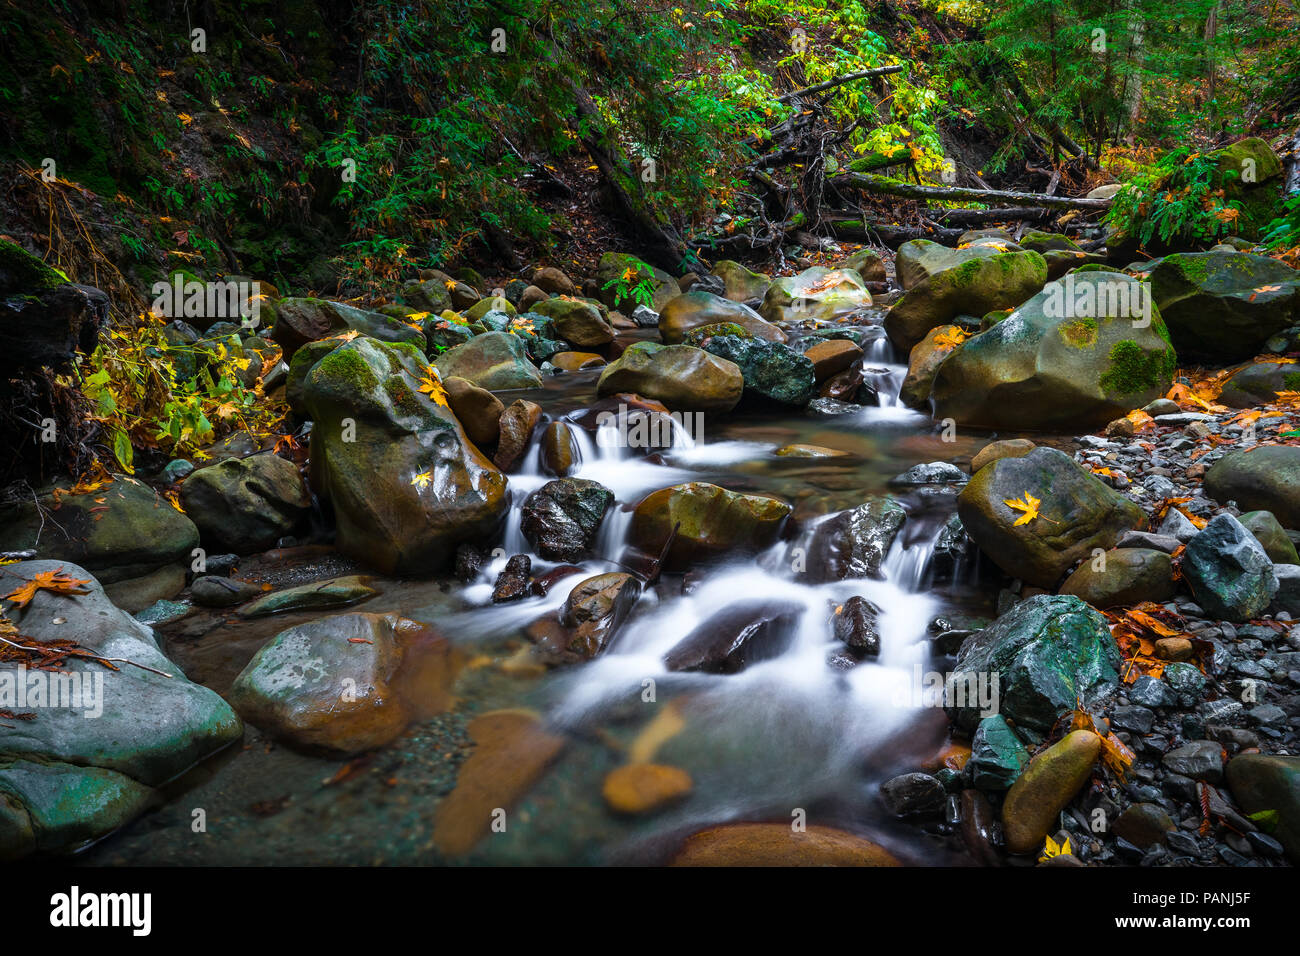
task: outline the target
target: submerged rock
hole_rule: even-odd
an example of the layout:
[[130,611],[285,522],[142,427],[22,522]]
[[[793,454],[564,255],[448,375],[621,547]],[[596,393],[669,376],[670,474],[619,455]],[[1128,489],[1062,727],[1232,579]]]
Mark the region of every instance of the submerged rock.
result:
[[415,719],[438,712],[450,703],[450,646],[422,625],[395,614],[348,613],[321,618],[283,631],[261,648],[235,680],[229,694],[232,703],[245,720],[273,736],[307,750],[347,754],[373,749],[393,740]]
[[320,581],[267,594],[240,609],[239,616],[248,619],[295,611],[328,609],[348,606],[366,600],[380,592],[369,585],[370,577],[362,575],[354,575]]
[[801,832],[795,832],[788,823],[744,823],[725,825],[700,831],[688,838],[670,865],[714,867],[738,866],[763,867],[816,866],[899,866],[899,861],[882,847],[842,830],[814,825]]
[[602,788],[602,796],[612,812],[625,815],[640,815],[652,813],[684,798],[691,792],[693,785],[690,775],[678,767],[644,763],[626,765],[610,772],[605,778]]

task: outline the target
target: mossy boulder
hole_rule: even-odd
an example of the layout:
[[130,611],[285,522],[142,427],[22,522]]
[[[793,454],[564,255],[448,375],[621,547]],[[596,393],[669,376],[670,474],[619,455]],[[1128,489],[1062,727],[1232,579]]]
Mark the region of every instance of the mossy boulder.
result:
[[1164,601],[1174,596],[1176,589],[1170,556],[1164,552],[1140,548],[1115,548],[1087,559],[1062,585],[1060,593],[1074,595],[1099,608],[1138,604],[1143,601]]
[[421,329],[393,316],[364,310],[333,300],[297,297],[282,299],[278,305],[276,322],[270,336],[283,349],[285,361],[291,361],[294,353],[306,343],[352,331],[380,341],[412,343],[422,351],[426,348],[425,336]]
[[14,503],[0,511],[0,550],[36,550],[37,558],[73,562],[94,572],[105,584],[148,575],[162,567],[191,561],[191,550],[199,545],[199,532],[193,521],[150,487],[133,478],[118,475],[109,485],[83,493],[46,493]]
[[737,262],[730,260],[720,260],[715,265],[711,273],[725,284],[725,298],[737,302],[747,302],[753,299],[762,299],[771,283],[771,277],[766,274],[755,272]]
[[[74,696],[70,706],[42,707],[38,717],[0,734],[0,860],[11,860],[33,852],[68,853],[80,850],[129,822],[162,796],[162,787],[242,737],[243,727],[235,713],[214,691],[189,681],[177,666],[160,652],[151,629],[112,604],[90,572],[67,560],[33,560],[0,568],[0,593],[10,593],[37,575],[60,570],[85,583],[82,595],[39,590],[21,611],[5,602],[1,610],[17,624],[25,638],[43,644],[71,637],[92,654],[127,659],[141,666],[69,668],[80,681],[80,701]],[[0,663],[0,710],[27,711],[14,697],[19,679],[30,687],[33,671],[21,672],[15,662]]]
[[1170,387],[1178,363],[1159,311],[1152,305],[1148,291],[1138,279],[1117,274],[1101,273],[1072,276],[1052,283],[998,324],[968,340],[937,368],[931,393],[936,418],[951,418],[961,424],[989,428],[1076,430],[1100,426],[1164,395]]
[[4,354],[7,369],[13,372],[23,369],[62,368],[78,350],[88,355],[93,351],[101,328],[107,320],[109,300],[105,293],[92,287],[70,283],[65,276],[12,242],[0,238],[0,350]]
[[788,337],[779,327],[767,321],[752,309],[741,303],[706,292],[691,291],[669,300],[660,311],[658,325],[662,340],[667,344],[681,343],[689,332],[702,327],[729,324],[738,326],[754,336],[774,342],[786,342]]
[[798,407],[806,405],[817,393],[813,362],[786,344],[730,335],[718,335],[710,338],[702,347],[705,351],[735,363],[741,370],[746,395]]
[[306,374],[302,388],[302,401],[313,422],[310,453],[312,485],[332,503],[336,519],[338,547],[344,552],[388,573],[417,574],[449,565],[459,543],[482,540],[494,532],[508,507],[505,477],[475,448],[449,408],[419,390],[422,381],[434,373],[403,350],[360,336],[325,355]]
[[743,373],[735,363],[688,345],[665,345],[643,342],[630,347],[603,371],[597,385],[598,394],[602,396],[628,392],[659,400],[675,411],[729,411],[740,401],[744,386]]
[[1047,268],[1043,257],[1035,252],[1005,252],[986,257],[970,258],[959,264],[934,273],[912,287],[885,317],[885,329],[896,347],[909,352],[932,328],[949,323],[958,315],[967,314],[981,315],[994,309],[1014,308],[1042,289],[1047,277]]
[[658,555],[668,540],[674,526],[679,526],[666,562],[669,567],[680,570],[702,561],[753,554],[775,542],[792,510],[790,506],[776,498],[738,493],[706,482],[692,482],[655,491],[635,507],[630,534],[632,542],[647,553]]
[[1278,214],[1282,198],[1282,164],[1268,143],[1259,137],[1249,137],[1210,153],[1216,161],[1216,184],[1224,190],[1224,199],[1240,203],[1239,215],[1233,227],[1240,237],[1250,240],[1259,239],[1264,229]]
[[[1118,688],[1121,656],[1104,615],[1077,597],[1066,595],[1038,595],[1021,602],[963,644],[953,678],[955,687],[964,685],[967,678],[990,680],[993,674],[998,674],[997,712],[1020,728],[1046,735],[1059,718],[1081,704],[1087,709],[1104,702]],[[968,693],[966,700],[953,702],[946,708],[955,725],[972,733],[985,715],[981,703]]]
[[1300,273],[1274,258],[1237,252],[1210,252],[1202,253],[1178,253],[1164,257],[1150,268],[1149,274],[1155,301],[1181,357],[1222,363],[1246,360],[1260,351],[1267,340],[1300,320]]
[[[1023,456],[998,459],[980,469],[958,496],[958,514],[968,534],[1001,570],[1037,587],[1053,588],[1078,560],[1092,558],[1094,549],[1111,549],[1125,531],[1144,525],[1144,511],[1054,448],[1039,446]],[[1011,507],[1007,501],[1025,502],[1028,495],[1039,500],[1037,518],[1018,524],[1026,512]]]
[[1206,472],[1204,483],[1207,494],[1221,503],[1235,501],[1239,509],[1270,511],[1286,529],[1300,530],[1300,448],[1295,446],[1264,445],[1248,449],[1228,452]]
[[884,262],[878,253],[868,248],[862,248],[846,259],[836,264],[833,268],[851,270],[857,273],[867,283],[887,281],[887,272]]
[[834,270],[821,267],[811,267],[793,277],[778,278],[769,286],[759,310],[760,315],[770,323],[810,321],[817,322],[832,321],[857,310],[872,305],[872,298],[859,274],[850,270]]
[[295,463],[270,453],[263,453],[244,458],[233,457],[195,471],[183,483],[180,495],[185,512],[199,528],[202,540],[209,551],[246,554],[274,547],[278,539],[294,532],[310,513],[311,500]]
[[1009,251],[1018,251],[1018,247],[1011,243],[1009,237],[991,236],[974,236],[967,241],[969,233],[963,235],[960,246],[956,249],[925,239],[910,240],[900,245],[895,257],[895,271],[899,284],[904,291],[908,291],[932,276],[977,258],[988,258]]
[[459,377],[479,387],[493,391],[539,387],[542,383],[540,374],[529,358],[525,343],[520,337],[504,332],[489,332],[480,335],[439,355],[433,363],[443,378]]
[[1235,374],[1224,386],[1218,398],[1220,404],[1238,408],[1250,408],[1258,405],[1271,404],[1277,400],[1277,393],[1283,391],[1300,391],[1300,366],[1295,363],[1273,362],[1258,362],[1247,366]]
[[1047,277],[1049,281],[1057,279],[1073,269],[1085,264],[1102,264],[1107,260],[1105,256],[1087,252],[1067,236],[1034,230],[1023,235],[1018,243],[1024,249],[1038,252],[1043,256],[1047,266]]

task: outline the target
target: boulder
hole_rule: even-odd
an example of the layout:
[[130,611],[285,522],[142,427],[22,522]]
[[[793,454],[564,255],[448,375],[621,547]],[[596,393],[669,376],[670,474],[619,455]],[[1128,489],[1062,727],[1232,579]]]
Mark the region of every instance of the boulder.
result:
[[812,581],[828,581],[852,578],[881,578],[881,566],[906,518],[906,512],[892,495],[871,499],[854,508],[832,515],[817,525],[808,548],[807,573]]
[[[1046,735],[1060,717],[1080,705],[1089,710],[1106,702],[1119,686],[1120,651],[1102,614],[1075,596],[1039,594],[1023,601],[963,644],[953,676],[954,691],[978,686],[975,682],[997,676],[997,699],[991,702],[994,709],[1018,727]],[[956,726],[971,733],[988,714],[969,688],[963,700],[950,700],[945,709]]]
[[911,349],[908,370],[900,389],[899,400],[908,407],[920,410],[928,410],[929,398],[938,369],[961,345],[967,334],[957,325],[940,325],[926,333],[925,337]]
[[793,277],[779,277],[769,286],[759,310],[760,315],[769,322],[831,321],[855,311],[873,305],[871,296],[859,274],[849,270],[834,270],[813,266]]
[[349,613],[320,618],[280,632],[260,649],[233,682],[228,699],[244,719],[270,735],[306,751],[348,755],[380,747],[397,737],[413,720],[436,712],[450,703],[450,646],[422,625],[392,612],[385,614]]
[[1015,308],[1041,290],[1047,279],[1047,268],[1042,256],[1034,252],[1007,252],[988,257],[969,258],[960,264],[934,273],[911,288],[885,317],[885,329],[896,347],[909,352],[933,328],[950,323],[960,314],[982,315],[997,309]]
[[693,291],[678,296],[666,303],[659,314],[658,325],[663,342],[669,344],[681,343],[690,331],[701,327],[728,324],[734,325],[759,338],[775,342],[787,342],[787,336],[781,329],[767,321],[755,311],[744,304],[706,292]]
[[[1025,456],[998,459],[977,472],[958,497],[958,514],[969,535],[1002,571],[1038,587],[1053,588],[1076,561],[1091,557],[1094,548],[1111,549],[1125,531],[1143,525],[1146,516],[1138,506],[1077,465],[1068,455],[1050,447],[1036,447]],[[1008,506],[1007,501],[1026,502],[1026,496],[1039,499],[1038,516],[1025,522],[1025,512]]]
[[395,347],[364,337],[341,344],[308,370],[303,386],[304,403],[313,421],[310,452],[312,484],[334,506],[339,550],[386,572],[419,573],[450,564],[458,543],[483,539],[495,531],[508,506],[505,477],[473,446],[449,407],[419,389],[435,375],[422,361]]
[[63,368],[79,350],[87,355],[93,352],[101,329],[108,319],[109,296],[99,289],[69,282],[67,277],[8,240],[0,239],[0,344],[9,372],[20,369]]
[[332,300],[292,297],[283,299],[277,304],[277,318],[270,337],[282,348],[285,361],[291,362],[295,352],[305,344],[351,331],[385,342],[407,342],[415,345],[422,351],[427,347],[427,342],[423,331],[397,318],[377,312],[370,312]]
[[247,554],[272,548],[280,538],[293,534],[311,511],[311,499],[295,463],[270,453],[262,453],[246,458],[228,458],[216,464],[195,470],[181,485],[180,498],[186,513],[199,529],[202,540],[209,550]]
[[578,583],[569,594],[561,610],[560,623],[569,629],[566,650],[585,659],[591,659],[607,648],[641,595],[641,582],[632,575],[621,572],[611,572],[593,576]]
[[199,545],[199,531],[194,522],[153,489],[132,477],[116,476],[111,482],[80,492],[43,493],[35,499],[21,499],[0,509],[0,550],[15,551],[35,550],[36,557],[72,562],[88,569],[107,584],[150,574],[165,566],[190,563],[192,550]]
[[1283,391],[1300,391],[1300,366],[1294,363],[1272,362],[1258,362],[1247,366],[1237,373],[1224,385],[1217,400],[1221,404],[1237,408],[1247,408],[1274,403],[1277,399],[1277,393]]
[[1002,817],[1007,850],[1014,854],[1027,854],[1040,851],[1048,834],[1056,828],[1058,816],[1089,779],[1101,750],[1101,738],[1088,730],[1076,730],[1051,747],[1034,757],[1008,793],[1003,806]]
[[1270,445],[1228,452],[1206,472],[1204,479],[1205,492],[1222,504],[1234,500],[1241,509],[1271,511],[1284,528],[1300,531],[1300,496],[1295,492],[1300,486],[1300,446]]
[[597,347],[612,342],[615,333],[612,327],[595,306],[583,300],[569,297],[556,297],[536,304],[533,311],[552,320],[557,334],[565,340],[583,348]]
[[[243,736],[239,718],[215,692],[189,681],[175,664],[160,652],[151,629],[114,606],[88,570],[66,561],[23,561],[0,568],[0,594],[7,594],[39,575],[59,570],[84,583],[76,594],[39,589],[24,609],[3,605],[25,639],[43,643],[70,638],[92,654],[129,660],[143,666],[119,663],[115,671],[95,662],[70,660],[56,683],[50,682],[39,714],[0,735],[0,860],[14,860],[33,852],[68,853],[78,851],[129,822],[162,797],[162,787]],[[11,655],[0,666],[0,710],[29,714],[32,687],[55,673],[25,668]]]
[[671,671],[701,671],[719,673],[736,673],[753,664],[778,657],[786,651],[794,637],[804,606],[796,602],[755,598],[733,602],[704,621],[682,639],[665,657],[665,666]]
[[739,263],[729,260],[719,260],[710,274],[722,280],[725,288],[725,298],[736,302],[743,303],[755,299],[762,299],[771,283],[771,277],[765,274],[752,271]]
[[679,527],[666,561],[668,567],[679,570],[704,560],[752,554],[769,546],[777,539],[792,509],[777,498],[737,493],[705,482],[690,482],[652,492],[635,507],[631,528],[631,542],[649,554],[659,555],[675,525]]
[[860,362],[864,353],[858,345],[850,341],[829,339],[817,342],[803,352],[804,356],[812,363],[815,381],[819,383],[836,374],[843,371]]
[[548,482],[527,497],[522,507],[521,531],[540,556],[548,560],[573,561],[585,556],[592,548],[605,513],[614,500],[614,493],[595,481],[573,478],[562,478]]
[[481,388],[493,391],[537,387],[542,384],[541,375],[529,359],[524,342],[520,337],[504,332],[488,332],[476,336],[467,342],[439,355],[434,364],[442,378],[459,377]]
[[532,278],[532,285],[548,293],[563,296],[573,296],[578,292],[573,282],[563,271],[555,267],[542,267],[535,272]]
[[448,377],[443,382],[447,394],[448,404],[471,441],[482,450],[497,443],[500,433],[500,422],[505,406],[492,392],[477,386],[462,378]]
[[565,477],[577,469],[581,463],[581,454],[572,427],[564,422],[552,422],[544,429],[541,440],[541,461],[544,472],[557,477]]
[[1099,608],[1138,604],[1143,601],[1164,601],[1173,597],[1177,590],[1169,554],[1156,550],[1137,548],[1116,548],[1093,558],[1086,559],[1061,587],[1060,593],[1074,595]]
[[1279,586],[1270,558],[1256,539],[1235,517],[1225,513],[1215,517],[1187,544],[1182,564],[1182,573],[1196,600],[1212,617],[1232,621],[1245,621],[1260,615],[1267,609]]
[[1171,254],[1158,261],[1149,272],[1155,302],[1168,327],[1174,345],[1183,359],[1212,361],[1219,364],[1246,360],[1261,350],[1266,340],[1300,320],[1300,273],[1274,258],[1235,252],[1208,252]]
[[535,403],[518,398],[505,410],[500,419],[500,437],[494,460],[497,467],[506,472],[513,471],[522,459],[530,443],[532,434],[543,415],[541,407]]
[[967,340],[937,369],[931,394],[936,418],[952,418],[961,424],[990,428],[1081,430],[1103,425],[1166,393],[1178,364],[1159,314],[1152,306],[1147,324],[1141,305],[1151,306],[1145,286],[1138,280],[1118,274],[1093,273],[1052,283],[997,325]]
[[887,282],[887,273],[885,264],[879,254],[872,250],[864,247],[856,252],[847,259],[835,265],[835,270],[851,270],[858,273],[865,283]]
[[1239,520],[1242,525],[1260,544],[1271,561],[1275,564],[1300,564],[1300,556],[1295,545],[1272,513],[1268,511],[1252,511],[1240,515]]
[[1038,446],[1031,440],[1027,439],[1007,439],[990,442],[972,457],[970,468],[972,474],[979,471],[986,465],[1002,458],[1024,456]]
[[1279,755],[1242,754],[1232,758],[1227,767],[1227,782],[1235,802],[1248,813],[1275,811],[1276,824],[1271,833],[1282,844],[1293,864],[1300,864],[1300,757]]
[[806,357],[787,345],[755,338],[743,338],[733,335],[717,335],[710,338],[702,347],[705,351],[736,364],[741,371],[745,395],[797,407],[805,406],[816,394],[816,384],[813,363]]
[[[987,242],[974,245],[964,245],[960,248],[951,248],[930,240],[919,239],[908,241],[900,245],[895,256],[895,270],[900,286],[905,292],[910,290],[932,276],[976,258],[988,258],[1007,251],[1008,246]],[[971,234],[967,233],[960,240],[963,244]]]
[[674,411],[730,411],[740,400],[744,386],[744,376],[736,364],[694,347],[682,345],[659,345],[647,342],[639,342],[630,347],[603,371],[597,385],[597,393],[602,396],[623,392],[632,392],[662,401]]

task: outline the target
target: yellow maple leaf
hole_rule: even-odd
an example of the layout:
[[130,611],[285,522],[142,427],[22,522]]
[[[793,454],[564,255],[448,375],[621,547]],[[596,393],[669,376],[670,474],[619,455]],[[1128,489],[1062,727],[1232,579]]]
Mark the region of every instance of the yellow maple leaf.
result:
[[1005,499],[1003,503],[1013,510],[1023,512],[1020,518],[1015,521],[1013,527],[1027,524],[1040,516],[1038,510],[1041,500],[1026,492],[1023,495],[1023,501],[1018,499]]
[[52,571],[40,572],[9,593],[4,595],[3,599],[13,602],[17,607],[25,607],[32,599],[38,590],[48,590],[56,593],[71,594],[82,594],[89,593],[80,586],[90,583],[90,579],[74,579],[60,567]]
[[1072,855],[1072,850],[1068,836],[1058,845],[1051,836],[1047,836],[1043,853],[1038,859],[1038,862],[1044,862],[1057,856]]
[[969,335],[957,327],[951,327],[937,335],[933,341],[933,345],[937,348],[954,348],[964,343]]
[[422,491],[431,481],[432,476],[428,470],[415,475],[410,483]]
[[448,395],[441,381],[429,370],[419,384],[418,391],[427,395],[436,403],[444,406],[448,406]]

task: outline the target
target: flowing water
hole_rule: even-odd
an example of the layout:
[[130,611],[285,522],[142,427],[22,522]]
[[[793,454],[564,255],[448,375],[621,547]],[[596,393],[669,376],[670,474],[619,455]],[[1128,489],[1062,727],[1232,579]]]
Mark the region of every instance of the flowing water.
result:
[[[572,476],[598,481],[616,494],[592,555],[545,595],[494,606],[491,587],[510,555],[532,551],[519,526],[523,500],[547,481],[536,445],[510,480],[513,508],[492,556],[474,581],[378,581],[384,593],[358,610],[398,610],[439,630],[464,654],[456,711],[413,731],[338,781],[340,762],[295,753],[260,739],[180,786],[173,802],[88,853],[91,863],[190,862],[437,862],[430,825],[433,804],[453,787],[465,752],[465,721],[495,708],[530,708],[568,742],[560,756],[518,801],[506,832],[483,839],[468,860],[489,863],[608,863],[661,861],[692,830],[729,821],[806,819],[868,835],[911,863],[961,861],[951,836],[925,835],[891,821],[876,797],[879,781],[936,757],[947,736],[943,712],[918,700],[922,672],[951,665],[933,655],[929,625],[936,616],[988,613],[988,597],[970,564],[936,575],[935,542],[955,506],[952,494],[895,490],[909,517],[883,562],[881,578],[809,583],[803,569],[815,526],[825,517],[887,491],[887,481],[917,462],[960,459],[979,447],[977,438],[944,443],[930,420],[897,403],[904,371],[878,325],[870,325],[863,360],[864,379],[878,391],[878,405],[822,419],[800,411],[751,411],[704,421],[703,435],[679,427],[670,448],[648,455],[575,424],[594,402],[597,371],[566,373],[526,396],[541,403],[549,419],[572,422],[581,462]],[[605,652],[591,662],[547,671],[527,664],[529,625],[561,607],[571,587],[592,574],[623,569],[631,508],[650,491],[691,480],[716,482],[732,490],[777,495],[795,506],[788,536],[763,552],[690,576],[666,575],[645,592]],[[670,671],[664,657],[682,638],[723,611],[759,600],[793,608],[798,620],[780,651],[731,674]],[[167,648],[190,675],[222,692],[262,642],[310,614],[243,623],[227,615],[206,632],[195,625],[169,636]],[[686,769],[694,784],[689,798],[650,817],[625,820],[604,808],[600,783],[610,770],[633,759]],[[857,594],[879,607],[880,655],[849,666],[831,632],[832,608]],[[195,839],[185,814],[201,800],[220,809],[224,839]],[[825,445],[849,453],[841,457],[779,458],[774,450],[792,442]],[[532,555],[534,577],[558,566]]]

